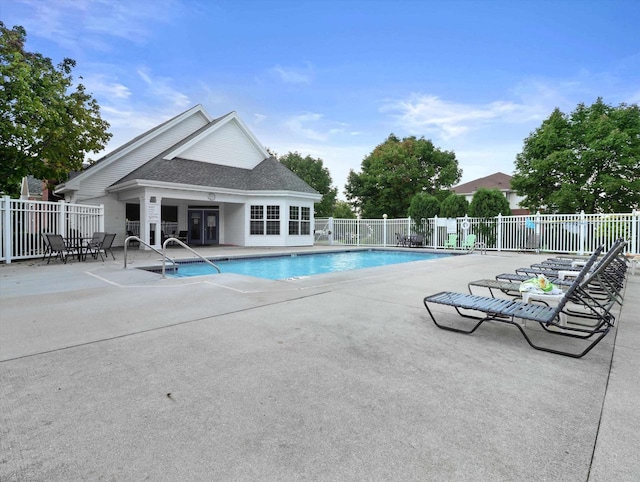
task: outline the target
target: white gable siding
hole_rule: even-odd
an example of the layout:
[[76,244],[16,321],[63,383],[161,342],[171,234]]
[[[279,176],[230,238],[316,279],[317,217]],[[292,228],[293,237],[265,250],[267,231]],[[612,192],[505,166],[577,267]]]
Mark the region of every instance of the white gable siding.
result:
[[214,131],[194,145],[179,154],[179,158],[248,169],[252,169],[264,159],[263,155],[247,137],[235,120],[231,120],[220,128]]
[[141,166],[207,123],[206,119],[199,113],[195,113],[188,118],[129,153],[124,157],[101,169],[98,175],[92,175],[81,181],[80,189],[77,195],[78,199],[86,199],[103,195],[106,188],[132,171]]

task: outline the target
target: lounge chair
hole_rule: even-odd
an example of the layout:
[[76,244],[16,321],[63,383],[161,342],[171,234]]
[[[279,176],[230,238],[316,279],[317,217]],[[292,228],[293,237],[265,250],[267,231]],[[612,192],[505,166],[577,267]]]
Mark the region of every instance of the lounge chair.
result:
[[457,234],[449,234],[447,239],[444,243],[444,248],[457,249],[457,238],[458,238]]
[[[589,294],[580,287],[585,275],[589,272],[602,250],[601,246],[593,254],[561,298],[555,307],[536,304],[530,304],[515,300],[486,297],[445,291],[424,298],[423,303],[435,325],[442,329],[467,334],[473,333],[477,329],[486,321],[492,320],[509,324],[516,326],[530,346],[538,350],[578,358],[584,356],[605,337],[613,325],[614,317],[607,309],[598,309],[599,304],[590,298]],[[555,335],[576,338],[585,340],[596,337],[583,351],[577,353],[538,345],[533,342],[518,321],[520,319],[538,322],[544,330]],[[599,323],[592,327],[572,327],[568,329],[561,324],[560,316],[570,299],[577,302],[584,301],[586,306],[591,307],[594,316],[598,317]],[[470,329],[465,330],[454,326],[448,326],[438,322],[429,306],[431,304],[439,304],[453,307],[461,317],[473,319],[478,322]],[[465,314],[459,310],[470,310],[480,312],[483,316]]]
[[[574,260],[575,265],[568,265],[564,263],[559,264],[555,263],[539,263],[531,265],[531,267],[522,267],[515,270],[517,274],[532,276],[542,274],[549,276],[561,278],[569,276],[573,273],[579,272],[585,262],[581,261],[577,263]],[[610,263],[615,260],[607,258],[621,256],[626,243],[625,239],[619,238],[613,244],[609,250],[596,263],[594,267],[599,263],[606,260]],[[626,269],[626,263],[622,258],[611,267],[622,270]]]

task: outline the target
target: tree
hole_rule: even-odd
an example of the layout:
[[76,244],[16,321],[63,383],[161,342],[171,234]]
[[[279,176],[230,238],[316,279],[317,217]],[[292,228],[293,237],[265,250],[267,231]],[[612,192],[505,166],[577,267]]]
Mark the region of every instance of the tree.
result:
[[352,210],[350,205],[345,201],[338,200],[335,204],[334,209],[332,216],[339,219],[355,219],[356,217],[355,213]]
[[74,88],[71,73],[75,60],[66,58],[55,68],[50,59],[39,54],[25,51],[26,32],[23,27],[17,26],[10,30],[0,21],[0,137],[2,141],[0,148],[0,190],[9,195],[19,195],[21,178],[28,175],[51,182],[66,180],[69,172],[81,170],[87,153],[103,150],[111,136],[107,131],[109,124],[101,119],[98,104],[86,91],[82,84],[77,84]]
[[525,199],[519,204],[532,210],[546,210],[551,212],[572,213],[583,210],[587,213],[610,212],[626,212],[640,206],[640,110],[637,105],[611,107],[598,98],[594,104],[588,107],[581,103],[569,116],[556,108],[540,127],[524,140],[523,151],[516,156],[516,167],[511,186]]
[[408,216],[418,223],[423,219],[428,219],[437,216],[440,211],[441,205],[436,197],[425,193],[417,193],[411,199],[408,211]]
[[509,203],[505,196],[497,189],[480,188],[475,192],[469,207],[469,216],[473,217],[488,218],[492,218],[501,214],[506,217],[511,214]]
[[351,170],[348,176],[345,192],[348,200],[364,217],[380,217],[385,213],[390,217],[402,217],[406,215],[412,197],[418,193],[434,194],[441,189],[450,187],[460,179],[461,173],[454,152],[441,150],[435,147],[431,141],[413,136],[401,140],[392,134],[384,142],[376,147],[373,152],[363,159],[360,173]]
[[469,216],[473,217],[484,218],[477,226],[478,233],[487,245],[494,245],[496,240],[496,222],[495,217],[501,214],[507,216],[511,214],[509,203],[505,196],[497,189],[492,189],[480,188],[475,192],[469,207]]
[[459,195],[452,193],[441,202],[439,217],[452,218],[462,217],[467,214],[469,207],[469,203],[464,196]]
[[414,226],[414,231],[421,232],[429,226],[423,226],[422,220],[432,218],[438,215],[441,203],[435,196],[425,193],[418,193],[411,198],[410,205],[408,212],[409,217],[412,219]]
[[279,158],[279,161],[317,191],[323,196],[321,201],[315,204],[314,211],[316,217],[328,217],[332,216],[337,196],[337,188],[332,186],[332,179],[327,168],[324,167],[322,159],[314,159],[308,155],[304,158],[299,152],[290,152]]

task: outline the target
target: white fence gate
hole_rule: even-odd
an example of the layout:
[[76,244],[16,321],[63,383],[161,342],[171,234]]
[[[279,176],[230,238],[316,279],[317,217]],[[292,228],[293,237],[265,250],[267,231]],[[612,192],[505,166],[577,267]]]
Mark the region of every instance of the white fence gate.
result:
[[0,260],[9,263],[14,259],[24,259],[40,257],[44,255],[45,249],[41,233],[53,233],[60,234],[64,237],[91,237],[95,231],[104,231],[104,206],[72,204],[62,201],[58,202],[12,199],[4,195],[0,200],[0,231],[2,235],[0,239]]

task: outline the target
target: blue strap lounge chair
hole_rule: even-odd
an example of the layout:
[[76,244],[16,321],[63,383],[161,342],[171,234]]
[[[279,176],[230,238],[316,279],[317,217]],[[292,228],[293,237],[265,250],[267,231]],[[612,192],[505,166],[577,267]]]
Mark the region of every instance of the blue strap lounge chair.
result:
[[[588,293],[581,289],[581,284],[586,274],[591,268],[602,251],[601,246],[594,253],[566,291],[564,295],[554,307],[508,299],[487,297],[446,291],[425,297],[423,303],[435,325],[442,329],[467,334],[474,333],[485,321],[495,321],[511,324],[519,330],[531,347],[538,350],[576,358],[584,356],[606,336],[615,321],[609,310],[604,309],[600,310],[597,301],[591,299]],[[557,335],[587,340],[593,339],[583,351],[575,352],[543,346],[534,343],[517,320],[525,320],[537,322],[547,332]],[[566,329],[560,322],[560,314],[570,300],[578,302],[588,301],[587,305],[599,319],[599,323],[589,327],[573,327]],[[437,321],[429,304],[452,306],[461,317],[477,320],[475,325],[468,329],[449,326]],[[471,315],[460,310],[470,310],[484,314],[483,316]]]

